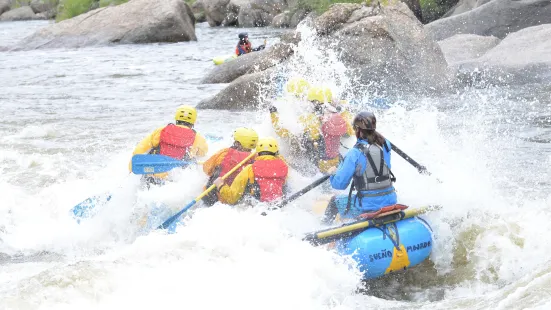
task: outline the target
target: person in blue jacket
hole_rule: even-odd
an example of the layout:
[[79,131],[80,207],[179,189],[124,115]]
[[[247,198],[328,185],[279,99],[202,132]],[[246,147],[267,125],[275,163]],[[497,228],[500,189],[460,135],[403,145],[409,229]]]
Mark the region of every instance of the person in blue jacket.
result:
[[354,218],[363,213],[374,212],[386,206],[397,204],[397,196],[393,184],[396,180],[391,170],[391,143],[376,131],[376,118],[372,112],[361,112],[355,116],[352,124],[357,138],[357,142],[354,147],[350,149],[337,169],[333,169],[334,174],[330,178],[331,186],[335,189],[344,191],[352,181],[349,195],[337,195],[332,197],[325,212],[324,223],[331,223],[339,213],[341,218]]

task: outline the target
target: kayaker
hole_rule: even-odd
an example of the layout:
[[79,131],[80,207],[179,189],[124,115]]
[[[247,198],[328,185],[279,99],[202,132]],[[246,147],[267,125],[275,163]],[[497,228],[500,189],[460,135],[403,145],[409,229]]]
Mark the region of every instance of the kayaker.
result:
[[293,153],[304,154],[322,173],[326,173],[329,168],[338,166],[340,159],[339,149],[340,143],[340,138],[346,135],[348,126],[345,120],[340,114],[327,110],[324,106],[332,101],[332,94],[330,89],[326,87],[312,87],[308,90],[306,98],[311,104],[311,112],[299,116],[299,122],[303,129],[302,135],[298,136],[293,135],[290,131],[280,125],[277,109],[273,106],[269,109],[273,127],[275,131],[279,136],[288,140]]
[[[196,132],[193,128],[197,118],[197,112],[194,107],[183,105],[177,108],[175,115],[175,124],[171,123],[165,126],[158,128],[140,142],[138,144],[134,150],[133,155],[138,154],[156,154],[165,155],[180,160],[189,160],[206,155],[208,151],[208,146],[206,140],[201,134]],[[161,174],[147,175],[144,176],[148,182],[156,184],[161,183],[169,173],[159,173]],[[131,169],[131,162],[129,168]]]
[[[231,147],[222,149],[208,159],[203,165],[203,170],[210,178],[205,188],[211,187],[215,179],[224,175],[248,156],[249,156],[251,151],[256,148],[258,140],[258,135],[255,130],[249,128],[241,127],[235,130],[233,134],[234,141]],[[214,190],[203,198],[203,201],[206,205],[211,206],[218,201],[218,191]],[[231,175],[225,179],[225,184],[230,186],[237,175],[245,166],[244,164],[240,169],[238,169]],[[250,160],[249,164],[253,163],[254,159]]]
[[[328,174],[333,174],[330,178],[331,185],[334,189],[343,190],[347,188],[351,181],[353,182],[348,195],[336,195],[330,201],[325,213],[324,222],[329,223],[333,221],[338,214],[342,218],[353,218],[363,213],[377,211],[383,207],[397,204],[397,196],[393,184],[396,180],[391,171],[391,146],[389,141],[376,131],[376,118],[372,112],[361,112],[353,119],[353,126],[357,140],[356,145],[348,151],[343,161],[337,169],[331,169]],[[347,205],[343,206],[336,203],[336,199],[347,199]]]
[[227,204],[234,205],[241,201],[245,197],[251,197],[261,202],[272,202],[281,199],[286,191],[286,182],[288,174],[288,167],[284,160],[279,156],[279,147],[277,141],[273,138],[268,137],[259,140],[257,146],[257,156],[254,163],[246,166],[235,178],[231,185],[227,185],[221,178],[217,178],[214,182],[218,189],[219,193],[220,201]]
[[235,51],[236,55],[239,56],[255,51],[259,51],[264,49],[266,44],[262,45],[261,45],[256,48],[252,48],[252,44],[251,43],[248,39],[248,34],[246,33],[239,33],[238,36],[239,40]]

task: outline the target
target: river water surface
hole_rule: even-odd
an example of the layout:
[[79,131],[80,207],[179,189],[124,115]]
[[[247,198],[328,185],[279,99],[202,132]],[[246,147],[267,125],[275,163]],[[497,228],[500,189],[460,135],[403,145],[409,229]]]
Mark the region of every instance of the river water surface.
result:
[[[211,28],[202,24],[197,26],[197,42],[170,44],[129,45],[0,53],[0,309],[137,309],[171,307],[194,309],[546,309],[551,308],[551,249],[549,223],[551,219],[551,114],[549,85],[477,89],[467,88],[436,98],[388,98],[388,108],[376,111],[381,132],[412,157],[429,168],[433,176],[423,176],[394,154],[393,169],[398,178],[399,201],[412,206],[439,204],[445,208],[425,216],[435,230],[435,246],[430,260],[408,272],[365,283],[351,261],[323,248],[316,248],[299,241],[302,234],[321,227],[316,216],[309,211],[320,193],[317,189],[271,216],[260,217],[255,209],[246,210],[218,205],[208,209],[197,209],[192,219],[171,236],[159,231],[140,235],[138,219],[152,203],[161,202],[177,211],[200,193],[206,179],[200,168],[174,172],[172,184],[148,190],[139,187],[139,177],[128,174],[128,163],[135,144],[154,129],[171,121],[176,106],[196,103],[222,89],[226,85],[205,85],[198,82],[213,66],[212,57],[232,53],[238,28]],[[238,126],[252,126],[262,135],[273,134],[266,111],[235,112],[200,110],[196,128],[204,134],[223,139],[209,144],[209,155],[230,143],[232,130]],[[92,219],[76,224],[68,210],[87,197],[112,190],[113,199]],[[305,66],[315,66],[319,75],[346,78],[343,66],[331,58],[318,57],[318,46],[307,46],[296,53],[313,56],[300,62]],[[0,23],[0,46],[10,46],[48,22]],[[280,31],[266,29],[247,29],[253,45],[277,42]],[[314,179],[292,170],[290,184],[296,191]]]

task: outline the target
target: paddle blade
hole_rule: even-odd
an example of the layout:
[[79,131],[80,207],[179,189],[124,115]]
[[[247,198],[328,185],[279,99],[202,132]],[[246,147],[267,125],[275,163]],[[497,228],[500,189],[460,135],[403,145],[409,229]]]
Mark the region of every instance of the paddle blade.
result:
[[169,171],[177,167],[184,167],[190,164],[189,162],[183,161],[178,160],[168,156],[163,155],[137,154],[132,157],[132,172],[135,174],[153,174],[165,172]]
[[71,212],[79,223],[81,218],[87,218],[91,216],[97,207],[102,205],[108,202],[112,197],[110,193],[105,193],[102,195],[98,195],[88,198],[75,206],[71,210]]

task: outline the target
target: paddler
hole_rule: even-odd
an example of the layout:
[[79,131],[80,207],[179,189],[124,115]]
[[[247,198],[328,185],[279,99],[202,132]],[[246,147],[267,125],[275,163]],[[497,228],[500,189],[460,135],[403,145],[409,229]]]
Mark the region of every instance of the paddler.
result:
[[[175,124],[171,123],[165,126],[158,128],[140,142],[139,142],[132,155],[139,154],[157,154],[169,156],[175,159],[182,160],[193,160],[194,158],[204,156],[208,151],[208,146],[206,140],[201,134],[196,132],[193,128],[197,118],[197,112],[195,108],[187,105],[183,105],[177,108],[175,115]],[[146,183],[161,184],[169,173],[160,173],[152,175],[144,175]],[[131,162],[129,168],[131,171]]]
[[[210,177],[206,187],[207,188],[213,184],[214,180],[224,175],[228,172],[248,156],[249,156],[252,150],[256,148],[258,140],[258,135],[255,130],[249,128],[241,127],[235,130],[233,134],[234,141],[231,147],[222,149],[208,159],[203,165],[203,171]],[[206,205],[211,206],[218,201],[218,192],[215,189],[202,199]],[[237,175],[245,166],[244,165],[239,169],[237,170],[231,175],[225,179],[225,184],[230,186]],[[255,158],[253,158],[248,164],[252,164]]]
[[308,89],[306,98],[311,104],[311,112],[303,114],[299,117],[299,122],[303,129],[302,134],[298,137],[294,135],[288,130],[282,127],[279,123],[279,116],[275,107],[270,107],[270,114],[273,127],[275,131],[279,136],[288,140],[294,153],[302,153],[314,163],[321,173],[326,173],[331,167],[335,167],[339,164],[340,158],[339,150],[340,142],[340,138],[346,135],[349,126],[344,118],[338,113],[329,111],[326,107],[332,100],[332,93],[330,89],[326,87],[312,87]]
[[288,174],[288,167],[284,160],[279,156],[279,147],[277,141],[273,138],[268,137],[259,140],[257,146],[257,156],[253,164],[248,165],[236,176],[231,185],[227,185],[221,178],[217,178],[214,182],[218,189],[219,193],[220,201],[227,204],[234,205],[241,201],[245,197],[251,197],[261,202],[273,202],[281,199],[286,191],[286,182]]
[[[352,184],[349,195],[336,195],[330,201],[325,213],[324,222],[331,223],[338,214],[342,218],[354,218],[363,213],[376,211],[386,206],[397,204],[397,196],[393,184],[396,180],[391,170],[391,143],[376,131],[376,119],[374,114],[370,112],[361,112],[355,116],[352,124],[357,140],[356,145],[350,149],[337,169],[333,168],[329,172],[331,186],[336,190],[345,190],[352,180]],[[344,198],[347,204],[336,203],[337,199],[341,202]]]
[[262,45],[261,45],[256,48],[252,48],[252,44],[251,43],[248,39],[248,34],[246,33],[239,33],[238,36],[239,40],[235,51],[236,55],[239,56],[255,51],[259,51],[264,49],[266,44]]

